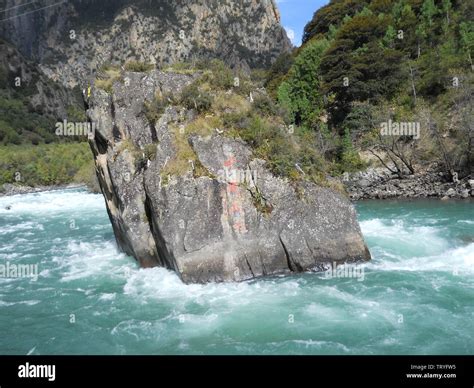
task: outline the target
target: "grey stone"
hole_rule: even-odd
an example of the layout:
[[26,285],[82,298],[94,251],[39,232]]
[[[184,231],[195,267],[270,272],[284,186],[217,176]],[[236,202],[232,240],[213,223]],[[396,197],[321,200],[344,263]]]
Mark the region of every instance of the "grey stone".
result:
[[365,188],[371,186],[372,183],[367,179],[364,178],[364,179],[359,180],[358,182],[358,186]]
[[446,196],[452,197],[456,195],[456,190],[452,188],[449,188],[446,193]]
[[[166,167],[176,155],[175,129],[180,119],[174,108],[169,107],[153,127],[144,119],[141,105],[164,83],[177,92],[193,80],[192,76],[153,71],[146,80],[138,76],[130,76],[130,86],[114,85],[112,97],[100,90],[94,90],[88,112],[89,119],[103,124],[90,143],[93,151],[100,184],[118,245],[123,251],[136,258],[143,267],[162,266],[173,270],[187,283],[239,281],[265,276],[323,269],[328,264],[370,260],[370,254],[364,242],[354,208],[343,194],[303,181],[298,190],[285,179],[273,175],[266,166],[266,162],[254,157],[248,145],[241,140],[229,138],[217,133],[207,136],[193,134],[187,141],[197,159],[178,175],[166,174]],[[144,149],[154,142],[157,153],[155,160],[145,160]],[[230,170],[239,172],[239,182],[235,182],[236,174],[228,174]],[[199,163],[199,175],[195,164]]]

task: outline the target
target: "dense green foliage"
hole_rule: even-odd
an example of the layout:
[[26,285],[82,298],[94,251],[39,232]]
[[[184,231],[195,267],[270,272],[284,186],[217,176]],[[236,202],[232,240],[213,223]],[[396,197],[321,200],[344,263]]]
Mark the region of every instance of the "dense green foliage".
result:
[[29,99],[33,92],[26,88],[15,88],[10,86],[15,82],[10,75],[8,81],[3,84],[5,88],[0,88],[0,144],[22,144],[24,143],[37,144],[44,142],[48,143],[56,140],[54,134],[54,124],[55,120],[50,116],[43,115],[41,110],[35,109],[29,104]]
[[279,57],[271,67],[266,73],[264,85],[272,97],[276,97],[277,90],[279,86],[284,79],[286,75],[291,68],[294,61],[294,56],[289,53],[284,53]]
[[72,121],[85,121],[85,117],[79,91],[75,89],[67,91],[65,87],[49,79],[40,72],[33,63],[28,61],[12,46],[0,39],[0,51],[2,55],[0,59],[0,144],[6,145],[11,144],[36,144],[76,140],[78,139],[69,139],[59,138],[54,134],[56,122],[66,119]]
[[[474,137],[472,100],[474,87],[474,2],[454,0],[334,0],[315,13],[313,20],[306,26],[303,46],[295,52],[293,60],[281,59],[291,66],[284,77],[277,71],[272,70],[267,84],[275,88],[275,79],[279,84],[276,95],[279,102],[289,113],[290,122],[316,132],[322,140],[319,146],[328,160],[342,172],[363,167],[357,151],[396,148],[409,148],[415,162],[437,162],[449,172],[457,171],[464,176],[470,175],[473,165],[472,146]],[[412,139],[400,138],[390,145],[380,143],[373,135],[381,123],[390,120],[409,121],[408,118],[424,125],[424,140],[416,143]],[[411,163],[402,163],[412,172]]]
[[0,186],[5,183],[13,183],[30,186],[47,185],[56,185],[74,183],[91,183],[94,179],[94,165],[89,146],[86,142],[81,143],[58,144],[22,145],[0,146]]
[[319,40],[308,43],[299,53],[290,69],[287,77],[281,84],[278,90],[278,96],[279,100],[288,111],[293,122],[297,125],[310,125],[315,122],[321,113],[320,110],[323,104],[322,96],[320,92],[321,87],[320,82],[320,73],[321,57],[328,47],[328,42],[325,40]]
[[48,143],[54,141],[55,137],[51,130],[54,126],[53,120],[29,109],[27,104],[23,98],[7,97],[2,96],[0,90],[0,144],[17,144],[28,143],[37,144],[44,141]]

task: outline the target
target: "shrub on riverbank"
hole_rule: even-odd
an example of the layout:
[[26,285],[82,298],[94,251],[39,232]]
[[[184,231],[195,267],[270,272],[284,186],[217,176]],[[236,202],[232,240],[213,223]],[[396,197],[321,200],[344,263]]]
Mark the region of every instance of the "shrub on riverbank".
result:
[[78,183],[85,184],[89,186],[93,185],[95,178],[94,165],[92,155],[89,146],[85,141],[81,143],[57,144],[41,144],[36,146],[26,145],[13,145],[0,147],[0,185],[7,183],[14,183],[27,186],[58,185],[74,183]]

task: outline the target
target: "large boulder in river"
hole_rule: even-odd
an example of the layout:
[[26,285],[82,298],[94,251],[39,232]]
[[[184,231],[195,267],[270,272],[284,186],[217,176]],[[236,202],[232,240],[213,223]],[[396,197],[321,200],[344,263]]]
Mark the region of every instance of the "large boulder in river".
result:
[[125,82],[116,82],[110,94],[95,87],[89,102],[88,118],[99,127],[90,142],[94,155],[99,180],[118,245],[123,251],[132,256],[144,267],[161,266],[174,270],[187,283],[238,281],[264,276],[325,269],[330,264],[370,260],[370,254],[364,242],[354,208],[343,194],[310,182],[303,182],[296,188],[288,179],[276,176],[270,172],[266,162],[254,156],[250,147],[241,139],[228,137],[221,129],[208,134],[188,133],[183,129],[193,118],[193,112],[182,108],[168,106],[157,120],[152,122],[147,118],[145,106],[153,101],[156,95],[165,96],[175,95],[194,80],[195,76],[154,71],[147,73],[124,73]]

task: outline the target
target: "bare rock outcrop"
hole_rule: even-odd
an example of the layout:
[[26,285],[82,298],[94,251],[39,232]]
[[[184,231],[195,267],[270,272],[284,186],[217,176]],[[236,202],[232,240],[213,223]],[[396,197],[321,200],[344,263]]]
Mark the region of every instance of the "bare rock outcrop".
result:
[[[169,106],[155,123],[149,123],[142,108],[158,94],[179,93],[181,89],[192,82],[196,76],[153,71],[149,73],[126,73],[127,84],[116,82],[110,95],[99,89],[94,89],[88,112],[89,119],[99,125],[91,144],[100,183],[117,241],[122,250],[136,258],[143,267],[162,266],[175,270],[185,283],[240,281],[263,276],[324,269],[331,262],[344,263],[370,259],[370,254],[364,242],[353,207],[347,198],[339,193],[306,181],[297,189],[286,179],[273,175],[263,160],[256,158],[247,144],[238,138],[232,138],[218,132],[208,135],[191,134],[187,136],[180,134],[179,127],[193,119],[193,112]],[[192,156],[181,168],[181,174],[170,173],[170,165],[176,162],[180,142],[185,141]]]

